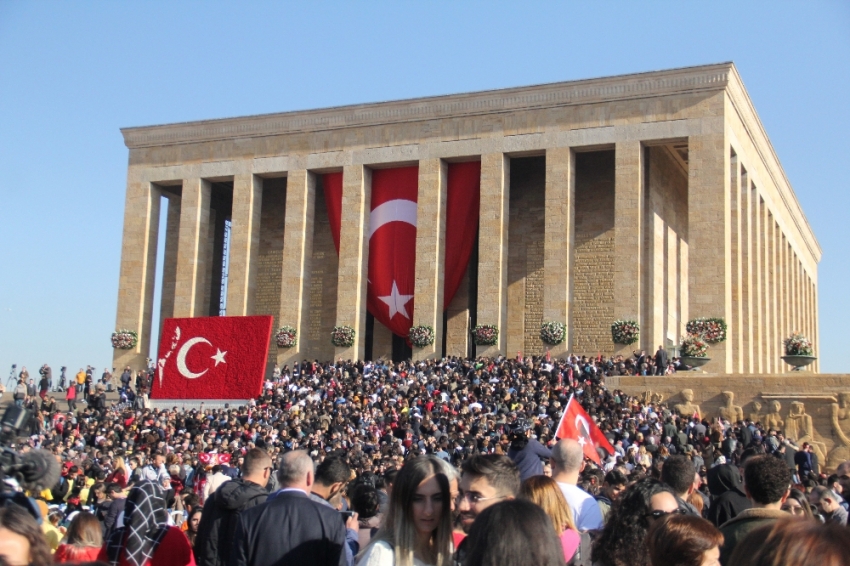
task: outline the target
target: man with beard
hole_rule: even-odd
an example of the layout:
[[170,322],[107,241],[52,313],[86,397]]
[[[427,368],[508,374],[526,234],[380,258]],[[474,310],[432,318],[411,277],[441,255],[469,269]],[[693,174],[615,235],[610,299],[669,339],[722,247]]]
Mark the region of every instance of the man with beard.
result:
[[463,462],[457,505],[457,509],[461,526],[464,532],[468,533],[477,516],[487,508],[501,501],[513,499],[518,496],[521,484],[519,471],[513,462],[507,456],[492,454],[486,455],[474,455]]

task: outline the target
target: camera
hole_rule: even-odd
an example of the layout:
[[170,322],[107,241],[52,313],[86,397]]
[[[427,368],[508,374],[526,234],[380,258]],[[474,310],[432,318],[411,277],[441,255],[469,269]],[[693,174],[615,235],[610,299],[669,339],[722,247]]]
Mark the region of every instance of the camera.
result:
[[15,370],[17,366],[16,364],[12,364],[11,368],[14,370],[14,368]]

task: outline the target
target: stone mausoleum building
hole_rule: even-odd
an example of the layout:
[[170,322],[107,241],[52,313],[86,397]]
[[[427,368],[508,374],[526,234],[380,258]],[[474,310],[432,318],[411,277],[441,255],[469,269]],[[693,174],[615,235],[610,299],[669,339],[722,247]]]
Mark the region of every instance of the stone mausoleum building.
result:
[[[437,338],[431,347],[413,349],[414,359],[447,355],[543,354],[548,347],[538,338],[542,321],[561,321],[568,327],[565,343],[550,348],[551,355],[629,353],[637,346],[653,352],[660,343],[671,349],[681,342],[687,320],[697,317],[724,317],[730,339],[711,348],[707,372],[759,374],[790,371],[781,361],[783,337],[796,330],[809,336],[818,350],[817,267],[822,252],[733,63],[525,87],[285,113],[122,129],[129,155],[117,327],[138,330],[140,342],[134,350],[115,350],[115,367],[141,367],[158,330],[151,325],[156,293],[160,298],[160,318],[266,314],[298,331],[298,345],[288,350],[271,345],[270,362],[290,363],[302,359],[403,357],[411,354],[407,343],[374,318],[366,309],[372,178],[376,170],[418,166],[418,197],[415,208],[415,284],[411,323],[434,326]],[[453,242],[446,239],[446,178],[452,164],[480,161],[480,199],[476,237],[461,284],[448,305],[444,305],[444,259]],[[342,173],[342,201],[338,252],[331,233],[325,179]],[[641,343],[626,347],[612,343],[610,326],[615,319],[635,319],[641,326]],[[500,331],[496,346],[473,346],[469,331],[474,324],[495,324]],[[353,347],[333,347],[329,335],[336,324],[357,330]],[[161,258],[161,289],[155,290],[158,250]],[[159,237],[161,217],[166,222],[164,242]]]

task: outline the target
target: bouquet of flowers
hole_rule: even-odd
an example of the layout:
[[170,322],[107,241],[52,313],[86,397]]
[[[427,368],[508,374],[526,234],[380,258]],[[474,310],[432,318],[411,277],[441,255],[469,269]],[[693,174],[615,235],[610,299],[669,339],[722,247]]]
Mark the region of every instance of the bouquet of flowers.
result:
[[805,336],[798,332],[794,332],[789,337],[784,340],[785,355],[790,356],[813,356],[814,354],[812,344]]
[[565,340],[566,330],[565,324],[557,321],[550,321],[542,324],[540,332],[540,339],[545,343],[551,345],[556,345],[561,343]]
[[138,336],[136,331],[125,329],[120,329],[113,333],[112,334],[111,339],[113,348],[118,349],[123,349],[127,350],[132,349],[137,345],[138,340]]
[[355,331],[352,327],[345,325],[341,326],[335,326],[332,332],[331,339],[333,344],[338,347],[349,347],[354,344],[355,336]]
[[474,335],[474,341],[476,345],[493,345],[497,344],[499,331],[497,326],[493,325],[477,325],[474,329],[473,333]]
[[611,325],[612,339],[615,344],[622,344],[629,345],[638,341],[640,328],[638,323],[633,320],[617,320]]
[[433,327],[429,325],[419,325],[411,327],[409,334],[409,339],[413,345],[420,348],[428,346],[433,344],[435,340],[435,332]]
[[296,329],[290,326],[281,326],[275,337],[276,341],[278,347],[287,348],[294,347],[297,343],[297,333]]
[[702,336],[708,344],[715,344],[725,341],[727,337],[727,324],[723,318],[697,318],[689,321],[686,326],[686,330],[688,334]]
[[689,334],[683,339],[680,350],[682,355],[689,357],[707,357],[708,344],[702,335]]

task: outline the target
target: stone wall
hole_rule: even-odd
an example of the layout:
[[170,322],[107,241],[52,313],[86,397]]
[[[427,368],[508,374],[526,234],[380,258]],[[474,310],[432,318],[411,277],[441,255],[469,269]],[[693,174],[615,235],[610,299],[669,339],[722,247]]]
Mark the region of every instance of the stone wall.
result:
[[257,260],[256,290],[254,307],[256,315],[270,315],[274,317],[272,336],[268,359],[269,371],[277,361],[277,348],[274,336],[281,323],[279,319],[280,309],[282,262],[284,238],[286,191],[286,178],[271,178],[263,181],[260,229],[260,242]]
[[[605,380],[609,390],[619,389],[629,395],[646,397],[651,396],[671,406],[684,404],[683,389],[690,389],[693,393],[693,405],[697,405],[703,418],[717,418],[724,403],[723,391],[732,391],[733,405],[742,409],[740,414],[784,431],[787,436],[799,442],[807,441],[813,444],[822,464],[832,471],[841,461],[850,459],[850,375],[820,374],[801,372],[777,375],[749,374],[731,376],[693,372],[687,372],[665,377],[613,377]],[[793,408],[798,413],[803,412],[811,418],[810,437],[806,435],[808,417],[788,414],[792,411],[792,403],[803,403]],[[779,403],[778,414],[781,424],[770,415],[773,402]]]
[[612,273],[614,258],[614,151],[576,153],[575,230],[575,242],[572,317],[574,336],[572,350],[584,354],[609,353],[613,351],[610,329],[613,318],[614,291]]
[[545,157],[512,158],[510,170],[510,213],[508,243],[508,329],[507,351],[511,354],[520,351],[529,355],[542,353],[543,345],[538,336],[543,312],[544,235],[545,231]]
[[333,351],[333,347],[330,342],[330,335],[336,323],[337,282],[339,263],[330,228],[321,177],[318,175],[316,188],[312,267],[312,277],[309,291],[310,313],[305,329],[309,342],[305,352],[306,359],[328,359],[328,352]]

